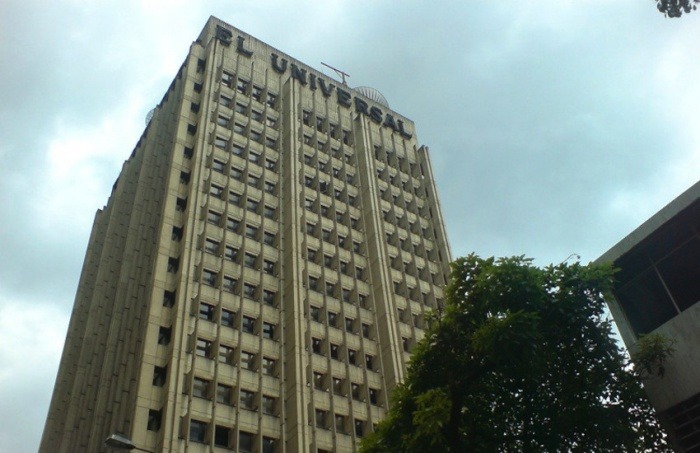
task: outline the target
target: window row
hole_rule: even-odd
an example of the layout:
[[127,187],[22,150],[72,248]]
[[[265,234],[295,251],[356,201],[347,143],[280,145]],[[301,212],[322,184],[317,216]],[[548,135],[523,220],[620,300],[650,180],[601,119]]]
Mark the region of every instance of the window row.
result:
[[[304,153],[303,158],[303,163],[313,168],[318,168],[318,170],[330,176],[331,175],[335,178],[342,178],[343,173],[340,167],[335,165],[331,159],[327,158],[323,158],[319,155],[315,156],[310,154]],[[343,154],[345,162],[351,166],[352,166],[352,157],[348,154]],[[354,185],[354,176],[349,177],[351,182],[347,181],[348,175],[353,175],[353,173],[345,171],[346,182]]]
[[339,270],[344,275],[355,278],[362,281],[366,281],[367,274],[362,266],[356,266],[353,268],[350,263],[339,258],[339,255],[321,254],[315,249],[311,247],[307,249],[307,261],[312,262],[317,264],[321,264],[320,256],[324,257],[322,263],[324,267],[334,270]]
[[402,172],[415,178],[420,179],[424,176],[424,169],[422,165],[416,162],[412,162],[408,157],[399,155],[396,151],[386,149],[379,145],[374,145],[374,149],[375,159],[380,162],[383,162],[390,167]]
[[[247,223],[242,233],[245,237],[256,241],[260,241],[260,234],[261,228]],[[242,222],[236,218],[230,217],[226,217],[225,228],[229,231],[239,234],[241,234],[241,230]],[[217,211],[209,210],[207,214],[207,222],[218,227],[222,227],[222,223],[224,218],[223,214]],[[262,230],[263,232],[262,242],[267,245],[274,246],[277,240],[277,234]],[[235,260],[235,249],[229,246],[225,246],[224,255],[227,259]],[[231,254],[229,258],[229,253]]]
[[277,109],[278,100],[278,96],[274,93],[241,77],[237,77],[234,73],[225,70],[222,71],[221,80],[222,85],[235,90],[239,93],[251,97],[260,103],[264,103],[273,109]]
[[219,288],[226,292],[243,295],[246,298],[257,302],[262,295],[262,302],[269,306],[277,306],[277,292],[269,289],[263,289],[261,294],[259,285],[254,284],[247,282],[243,282],[236,278],[210,269],[202,269],[202,283],[208,286]]
[[323,117],[319,116],[308,110],[302,110],[302,123],[308,127],[315,128],[318,132],[327,133],[333,138],[337,140],[341,140],[346,145],[352,145],[352,132],[346,129],[342,129],[336,124]]
[[375,388],[369,387],[365,388],[364,384],[351,382],[346,379],[335,377],[330,377],[326,374],[321,372],[313,372],[313,386],[316,390],[327,391],[332,391],[335,395],[346,396],[350,395],[352,399],[364,402],[368,400],[372,405],[378,406],[382,406],[380,399],[380,390]]
[[[269,157],[263,161],[261,153],[250,149],[246,149],[246,147],[232,140],[217,135],[214,140],[215,147],[249,161],[259,166],[264,166],[269,170],[277,172],[277,160]],[[265,142],[266,146],[273,149],[276,148],[276,139],[267,137]]]
[[[350,418],[349,416],[336,413],[332,420],[330,417],[330,412],[322,409],[315,409],[315,426],[318,428],[331,430],[335,428],[335,431],[344,434],[350,434],[349,428]],[[366,430],[365,426],[367,421],[355,418],[353,421],[354,433],[356,437],[362,437],[366,434]]]
[[[347,333],[356,334],[361,333],[364,338],[371,339],[372,337],[372,327],[369,323],[358,322],[358,320],[350,317],[345,317],[343,325]],[[325,320],[328,326],[336,328],[341,328],[341,324],[339,314],[330,310],[326,310],[326,315]],[[318,322],[323,322],[322,315],[321,317],[322,308],[312,305],[311,304],[309,314],[311,320]]]
[[247,410],[256,411],[260,408],[264,414],[271,415],[278,415],[277,409],[278,399],[274,396],[267,395],[241,388],[236,393],[236,389],[232,386],[219,383],[215,385],[212,381],[199,377],[193,377],[192,386],[191,396],[211,400],[225,405],[236,406]]
[[342,300],[343,302],[351,304],[358,304],[364,308],[368,308],[367,304],[368,304],[367,296],[347,288],[343,288],[340,284],[330,281],[326,281],[322,283],[321,278],[316,276],[310,275],[308,278],[308,285],[309,289],[319,293],[325,293],[327,296]]
[[[246,124],[237,121],[230,125],[231,119],[223,115],[219,115],[217,121],[218,125],[226,125],[226,127],[231,129],[238,134],[244,136],[249,137],[252,141],[263,144],[267,147],[276,150],[278,142],[276,138],[265,134],[261,131],[254,128],[250,123]],[[217,135],[214,143],[217,148],[224,150],[228,152],[230,144],[235,142],[221,136]],[[232,146],[231,152],[238,154],[238,151]]]
[[[212,164],[212,170],[219,173],[224,174],[228,171],[230,177],[238,181],[246,183],[247,185],[258,189],[262,189],[266,192],[274,195],[276,192],[276,183],[274,182],[262,179],[262,177],[250,172],[247,173],[247,178],[244,170],[235,166],[231,166],[228,170],[228,164],[218,159],[213,159]],[[264,180],[264,188],[262,183]]]
[[279,449],[279,441],[273,438],[264,436],[259,436],[253,433],[239,430],[237,442],[234,442],[235,428],[216,424],[211,424],[203,421],[192,419],[189,426],[189,440],[194,442],[210,444],[212,441],[215,446],[224,448],[243,453],[251,453],[257,451],[264,453],[276,453]]
[[241,207],[245,206],[248,211],[258,214],[262,214],[266,218],[273,220],[277,220],[277,208],[261,202],[250,196],[245,197],[237,191],[233,190],[228,191],[228,196],[225,198],[226,191],[224,187],[217,184],[211,183],[209,192],[214,198],[221,199],[227,199],[230,204]]
[[[351,247],[351,244],[347,237],[339,233],[338,234],[334,234],[333,230],[326,228],[320,227],[316,224],[311,222],[306,222],[306,233],[311,236],[329,243],[335,243],[340,247],[359,254],[362,253],[362,242],[353,239]],[[319,229],[320,231],[320,238],[319,235]]]
[[255,270],[261,270],[267,275],[277,276],[277,262],[274,260],[261,258],[259,255],[250,252],[240,253],[238,248],[228,245],[222,245],[221,241],[211,238],[206,238],[204,245],[205,252],[218,256],[222,254],[226,260],[242,264],[247,268]]
[[[328,356],[332,359],[340,361],[346,360],[350,365],[360,366],[361,359],[358,351],[341,345],[328,342],[321,338],[311,337],[311,351],[315,354]],[[376,371],[375,367],[377,364],[373,355],[368,354],[364,354],[364,365],[369,370]]]
[[251,371],[257,371],[259,367],[263,374],[275,377],[277,374],[277,360],[266,356],[259,357],[260,355],[255,353],[241,350],[238,361],[236,355],[236,348],[227,345],[219,344],[217,349],[213,341],[202,338],[196,338],[195,353],[197,356],[218,361],[229,365],[238,366],[243,369]]
[[[243,332],[254,334],[259,334],[264,338],[276,340],[278,332],[277,324],[265,321],[261,322],[255,317],[244,315],[237,319],[237,313],[233,311],[222,308],[218,318],[222,326],[231,327],[238,327]],[[198,317],[206,321],[215,322],[217,317],[217,306],[204,302],[200,302],[199,306]]]

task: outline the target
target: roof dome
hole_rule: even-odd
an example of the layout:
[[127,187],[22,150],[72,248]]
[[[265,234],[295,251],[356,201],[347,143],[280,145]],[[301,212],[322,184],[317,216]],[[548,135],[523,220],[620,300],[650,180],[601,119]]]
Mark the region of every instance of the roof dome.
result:
[[390,109],[388,102],[384,96],[380,92],[374,88],[366,86],[362,86],[354,89],[358,92],[368,98]]

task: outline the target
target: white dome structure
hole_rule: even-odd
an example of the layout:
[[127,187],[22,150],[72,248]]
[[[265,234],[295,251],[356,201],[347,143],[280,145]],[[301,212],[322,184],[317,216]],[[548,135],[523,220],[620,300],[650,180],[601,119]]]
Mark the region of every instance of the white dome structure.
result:
[[384,96],[376,89],[371,87],[366,86],[363,86],[355,88],[356,91],[370,99],[390,109],[388,102]]

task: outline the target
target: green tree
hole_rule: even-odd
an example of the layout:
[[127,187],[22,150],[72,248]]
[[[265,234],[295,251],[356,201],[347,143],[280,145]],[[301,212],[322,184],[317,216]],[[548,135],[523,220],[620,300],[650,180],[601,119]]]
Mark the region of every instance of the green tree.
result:
[[683,13],[689,13],[697,8],[696,4],[700,2],[700,0],[655,0],[657,5],[657,9],[667,17],[673,18],[677,18],[681,17]]
[[604,296],[612,288],[613,272],[610,266],[563,264],[541,268],[533,266],[532,260],[521,257],[484,259],[471,255],[453,263],[444,309],[433,318],[424,338],[416,346],[409,365],[406,381],[395,388],[390,411],[375,432],[363,440],[360,451],[366,453],[442,451],[446,452],[649,451],[670,451],[655,415],[639,383],[639,377],[616,342],[604,310]]

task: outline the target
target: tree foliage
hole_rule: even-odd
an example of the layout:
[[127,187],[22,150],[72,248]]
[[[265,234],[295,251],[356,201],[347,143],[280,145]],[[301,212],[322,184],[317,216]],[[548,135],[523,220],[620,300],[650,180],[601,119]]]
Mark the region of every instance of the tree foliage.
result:
[[667,17],[672,18],[677,18],[681,17],[683,13],[689,13],[697,8],[696,4],[700,2],[700,0],[655,0],[657,4],[657,9]]
[[663,433],[639,383],[639,377],[614,339],[610,322],[604,314],[604,295],[612,288],[612,267],[563,263],[542,269],[534,266],[531,260],[521,257],[484,259],[471,255],[454,262],[444,310],[433,319],[425,337],[418,343],[411,359],[406,380],[394,390],[391,410],[375,432],[363,440],[360,451],[367,453],[443,451],[447,452],[578,451],[669,451]]

